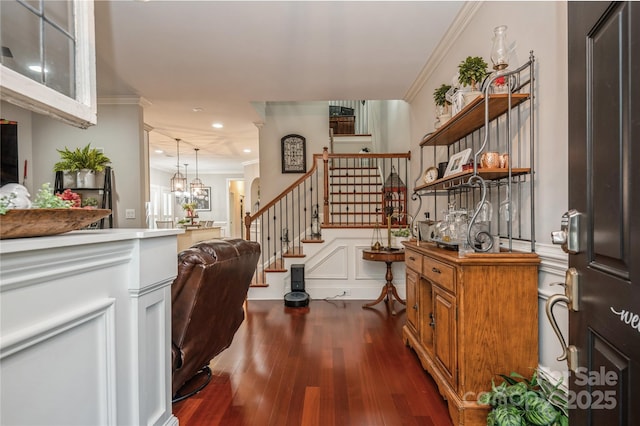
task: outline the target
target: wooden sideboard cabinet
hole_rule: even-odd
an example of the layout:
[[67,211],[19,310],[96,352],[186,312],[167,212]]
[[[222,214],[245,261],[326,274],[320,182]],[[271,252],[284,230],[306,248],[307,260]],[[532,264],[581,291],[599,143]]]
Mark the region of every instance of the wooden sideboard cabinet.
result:
[[490,390],[492,378],[500,381],[497,375],[517,372],[529,378],[538,364],[538,275],[539,257],[534,253],[505,252],[499,253],[472,253],[462,258],[458,257],[458,252],[439,248],[432,243],[405,242],[407,321],[403,329],[403,338],[406,344],[414,349],[423,366],[435,380],[440,392],[447,401],[450,414],[454,425],[486,425],[487,407],[478,405],[476,401],[479,393]]

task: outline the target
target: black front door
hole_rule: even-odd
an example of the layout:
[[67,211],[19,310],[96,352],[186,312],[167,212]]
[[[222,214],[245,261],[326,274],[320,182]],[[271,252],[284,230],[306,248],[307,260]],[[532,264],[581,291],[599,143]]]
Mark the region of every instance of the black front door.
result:
[[577,364],[572,367],[570,390],[570,424],[575,425],[640,425],[640,79],[640,2],[568,2],[569,77],[569,207],[580,212],[577,253],[569,256],[570,267],[576,268],[579,293],[577,310],[569,313],[569,344],[577,348]]

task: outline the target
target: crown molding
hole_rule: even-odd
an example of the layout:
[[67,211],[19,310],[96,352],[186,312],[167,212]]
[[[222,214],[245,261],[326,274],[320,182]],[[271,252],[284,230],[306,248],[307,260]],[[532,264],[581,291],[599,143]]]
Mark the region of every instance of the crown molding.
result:
[[463,32],[484,2],[485,1],[467,1],[462,7],[450,26],[438,44],[415,80],[406,93],[403,99],[409,103],[413,101],[424,85],[427,80],[442,61],[450,52],[451,47]]
[[138,105],[144,108],[152,105],[153,104],[144,97],[134,96],[115,96],[111,97],[99,97],[96,102],[100,105]]

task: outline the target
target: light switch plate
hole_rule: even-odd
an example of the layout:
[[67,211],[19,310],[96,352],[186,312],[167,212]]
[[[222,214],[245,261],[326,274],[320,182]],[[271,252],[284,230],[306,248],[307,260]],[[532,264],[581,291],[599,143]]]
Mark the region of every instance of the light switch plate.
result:
[[125,218],[128,219],[135,219],[135,209],[126,209],[125,212]]

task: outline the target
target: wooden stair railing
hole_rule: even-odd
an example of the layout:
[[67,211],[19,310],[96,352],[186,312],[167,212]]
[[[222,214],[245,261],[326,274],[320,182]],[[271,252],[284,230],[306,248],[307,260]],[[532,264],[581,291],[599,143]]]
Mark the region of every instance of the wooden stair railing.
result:
[[[410,154],[330,154],[325,146],[322,154],[314,154],[311,169],[254,214],[247,212],[245,219],[245,239],[260,242],[262,249],[261,258],[258,263],[252,286],[266,286],[266,272],[286,272],[284,258],[289,257],[304,257],[303,244],[322,242],[321,228],[371,228],[385,222],[385,214],[392,212],[395,216],[393,227],[406,226],[407,188]],[[322,167],[317,166],[322,159]]]

